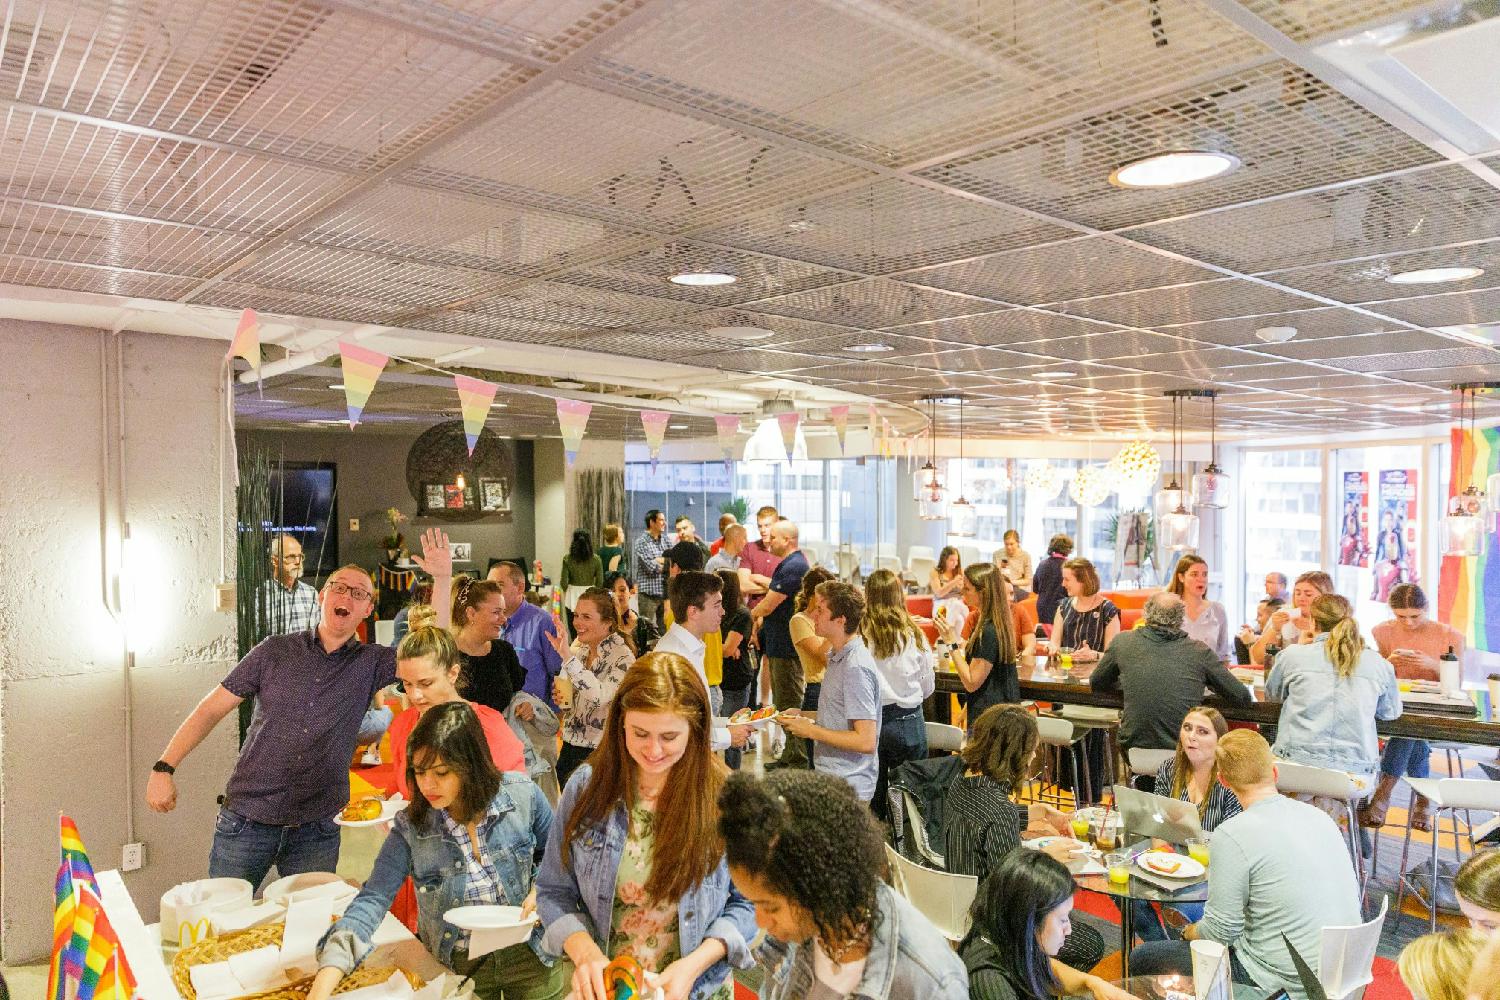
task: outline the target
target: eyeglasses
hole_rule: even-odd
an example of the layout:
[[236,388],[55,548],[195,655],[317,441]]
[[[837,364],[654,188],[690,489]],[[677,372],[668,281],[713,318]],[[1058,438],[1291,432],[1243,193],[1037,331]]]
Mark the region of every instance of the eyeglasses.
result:
[[325,586],[330,593],[337,595],[347,595],[358,601],[366,601],[371,599],[372,595],[370,591],[357,587],[352,587],[340,582],[332,581]]

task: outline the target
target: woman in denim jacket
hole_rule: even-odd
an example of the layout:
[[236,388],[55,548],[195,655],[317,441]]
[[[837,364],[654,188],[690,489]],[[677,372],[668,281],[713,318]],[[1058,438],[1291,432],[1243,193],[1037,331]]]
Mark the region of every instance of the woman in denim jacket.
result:
[[757,921],[768,935],[756,954],[767,973],[760,1000],[796,1000],[813,995],[870,1000],[964,1000],[970,995],[966,967],[947,942],[924,916],[880,879],[885,865],[882,836],[871,814],[845,781],[814,771],[781,770],[762,780],[741,772],[731,777],[719,799],[719,824],[733,878],[755,906]]
[[442,919],[452,907],[477,904],[521,905],[524,913],[533,910],[535,861],[552,825],[552,811],[540,789],[524,774],[495,770],[478,717],[468,703],[452,702],[429,707],[413,730],[408,745],[407,782],[421,793],[399,814],[362,890],[318,944],[319,969],[307,1000],[323,1000],[372,951],[371,939],[408,874],[416,883],[419,939],[442,964],[473,977],[479,997],[536,1000],[557,1000],[566,994],[563,970],[542,952],[539,927],[527,942],[494,952],[471,964],[467,956],[468,935]]
[[731,967],[746,968],[754,963],[747,944],[755,933],[754,910],[731,883],[716,825],[715,802],[727,771],[710,752],[712,713],[707,689],[690,662],[675,653],[651,653],[637,661],[619,683],[597,751],[571,777],[560,801],[537,882],[538,910],[545,928],[543,946],[550,955],[567,955],[575,965],[572,987],[577,1000],[606,1000],[602,972],[610,958],[629,953],[646,969],[667,1000],[718,1000],[732,996]]

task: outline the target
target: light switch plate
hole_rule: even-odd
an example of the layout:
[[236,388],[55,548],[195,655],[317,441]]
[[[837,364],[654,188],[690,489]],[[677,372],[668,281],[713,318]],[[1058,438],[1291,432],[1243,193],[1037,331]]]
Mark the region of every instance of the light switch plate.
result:
[[349,530],[352,532],[356,532],[360,530],[360,522],[358,518],[349,518]]
[[220,583],[215,586],[215,611],[221,613],[233,613],[236,609],[236,583]]

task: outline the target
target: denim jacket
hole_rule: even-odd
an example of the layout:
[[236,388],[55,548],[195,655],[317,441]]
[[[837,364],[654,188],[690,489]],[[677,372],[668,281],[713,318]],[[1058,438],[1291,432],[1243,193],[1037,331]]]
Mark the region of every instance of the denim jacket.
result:
[[[861,980],[850,996],[856,1000],[968,1000],[969,982],[965,965],[941,934],[905,900],[883,883],[878,886],[878,916]],[[810,994],[814,979],[813,943],[785,944],[767,935],[756,954],[767,973],[760,1000],[797,1000]]]
[[1346,771],[1358,775],[1372,775],[1381,763],[1375,721],[1396,719],[1404,711],[1393,666],[1369,647],[1360,654],[1352,676],[1340,680],[1327,654],[1328,633],[1320,633],[1309,643],[1292,646],[1278,653],[1265,685],[1268,696],[1283,701],[1273,753],[1292,762]]
[[[336,966],[347,975],[370,953],[372,938],[408,874],[414,879],[418,908],[418,937],[428,950],[450,969],[454,949],[463,932],[442,920],[444,912],[463,904],[466,866],[459,845],[448,835],[436,810],[430,810],[420,825],[411,823],[405,811],[399,813],[361,891],[318,944],[319,966]],[[507,903],[519,906],[532,888],[537,858],[553,824],[552,808],[529,776],[502,771],[500,788],[490,805],[501,817],[488,831],[486,849],[500,877]],[[533,931],[529,945],[545,963],[552,964],[541,950],[541,927]]]
[[[542,945],[550,955],[564,955],[563,943],[581,929],[607,954],[618,870],[628,835],[625,805],[618,805],[603,825],[584,830],[569,844],[571,867],[562,865],[562,838],[567,819],[591,776],[591,764],[581,764],[572,775],[560,800],[537,881],[537,907],[545,930]],[[723,941],[728,955],[700,975],[691,992],[691,1000],[702,1000],[722,986],[732,967],[748,968],[755,963],[748,944],[757,932],[753,905],[733,887],[725,860],[721,859],[718,867],[678,902],[678,935],[681,955],[689,954],[710,937]]]

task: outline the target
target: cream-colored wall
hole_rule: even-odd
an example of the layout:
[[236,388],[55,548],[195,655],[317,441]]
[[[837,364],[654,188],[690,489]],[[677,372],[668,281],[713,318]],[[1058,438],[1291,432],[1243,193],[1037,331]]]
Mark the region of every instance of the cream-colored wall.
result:
[[125,491],[139,627],[129,687],[133,708],[127,771],[125,654],[120,629],[104,607],[101,562],[115,548],[101,540],[101,460],[107,436],[101,416],[101,341],[113,351],[113,335],[105,331],[0,319],[0,409],[5,415],[0,441],[0,519],[11,539],[0,579],[0,938],[7,963],[37,959],[48,953],[60,811],[74,817],[97,870],[118,867],[133,808],[135,839],[146,844],[146,867],[124,877],[147,920],[154,920],[160,894],[178,881],[205,876],[218,795],[236,755],[236,734],[227,722],[191,757],[179,773],[180,807],[166,817],[150,813],[143,802],[147,771],[181,720],[234,663],[234,618],[212,610],[221,565],[217,428],[222,343],[149,334],[123,334]]
[[537,557],[543,560],[544,571],[551,579],[557,579],[577,521],[576,472],[591,468],[607,468],[624,469],[625,449],[624,441],[584,438],[572,469],[566,467],[561,439],[541,439],[536,441],[533,460],[535,499],[535,536]]

